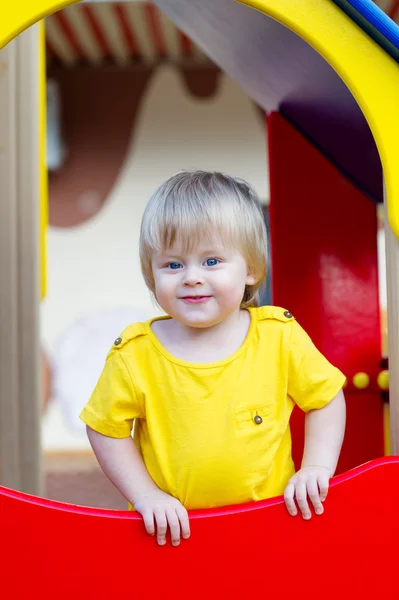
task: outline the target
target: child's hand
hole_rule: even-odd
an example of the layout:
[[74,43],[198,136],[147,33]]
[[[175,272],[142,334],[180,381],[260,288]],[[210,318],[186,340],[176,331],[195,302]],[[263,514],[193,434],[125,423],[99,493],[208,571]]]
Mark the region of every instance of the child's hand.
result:
[[146,530],[149,535],[155,535],[155,530],[154,517],[156,524],[157,543],[160,545],[166,545],[166,534],[168,526],[170,530],[172,545],[177,547],[180,543],[180,533],[184,539],[190,538],[190,531],[189,520],[187,511],[181,503],[175,498],[161,490],[156,490],[138,499],[134,504],[135,510],[141,514],[143,518]]
[[329,481],[333,473],[329,468],[320,466],[307,466],[300,469],[289,481],[284,493],[285,502],[289,513],[294,517],[297,513],[297,508],[295,502],[295,498],[304,519],[307,520],[311,518],[311,512],[308,503],[308,495],[314,508],[316,515],[320,515],[324,512],[324,508],[322,504],[326,498],[329,486]]

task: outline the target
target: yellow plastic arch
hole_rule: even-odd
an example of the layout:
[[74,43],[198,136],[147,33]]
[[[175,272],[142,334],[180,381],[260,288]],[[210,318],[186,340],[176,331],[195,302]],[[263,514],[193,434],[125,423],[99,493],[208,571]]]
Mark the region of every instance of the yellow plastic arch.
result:
[[[397,141],[399,137],[399,121],[397,117],[397,108],[399,104],[399,65],[390,57],[340,9],[329,0],[248,0],[239,1],[275,18],[309,43],[339,74],[357,101],[367,120],[375,139],[383,167],[388,204],[388,218],[395,235],[399,240],[399,171],[396,167],[397,159]],[[29,26],[49,14],[67,6],[76,3],[81,0],[21,0],[17,3],[10,3],[3,9],[0,24],[0,48]]]
[[9,2],[1,9],[0,30],[0,49],[24,30],[33,24],[46,16],[55,12],[69,5],[76,3],[81,0],[20,0],[14,3]]
[[47,286],[47,255],[46,251],[47,243],[47,239],[46,235],[48,223],[48,180],[46,154],[46,111],[47,107],[46,100],[46,55],[45,32],[44,21],[41,21],[40,26],[39,45],[39,116],[39,156],[40,162],[39,167],[40,171],[39,176],[40,212],[39,219],[39,226],[40,260],[41,292],[41,299],[45,298]]

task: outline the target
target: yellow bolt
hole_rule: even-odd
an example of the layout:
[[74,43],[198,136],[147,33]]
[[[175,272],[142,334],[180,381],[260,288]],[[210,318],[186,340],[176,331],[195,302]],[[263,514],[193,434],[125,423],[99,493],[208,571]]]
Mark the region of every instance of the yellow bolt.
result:
[[367,374],[363,372],[358,372],[360,373],[355,374],[353,378],[353,383],[354,387],[359,389],[363,389],[367,388],[370,382],[370,378]]
[[388,390],[389,388],[389,374],[388,370],[385,370],[380,372],[377,378],[377,382],[379,387],[383,390]]

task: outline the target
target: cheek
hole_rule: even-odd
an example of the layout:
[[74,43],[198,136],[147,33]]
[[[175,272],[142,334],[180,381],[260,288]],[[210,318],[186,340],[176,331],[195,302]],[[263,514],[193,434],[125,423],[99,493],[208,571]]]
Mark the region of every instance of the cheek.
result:
[[158,298],[166,296],[175,289],[176,283],[175,278],[171,276],[163,275],[159,275],[155,277],[155,293]]
[[246,283],[246,270],[239,267],[235,268],[224,271],[219,272],[214,279],[214,287],[225,295],[231,295],[232,297],[239,296],[244,291]]

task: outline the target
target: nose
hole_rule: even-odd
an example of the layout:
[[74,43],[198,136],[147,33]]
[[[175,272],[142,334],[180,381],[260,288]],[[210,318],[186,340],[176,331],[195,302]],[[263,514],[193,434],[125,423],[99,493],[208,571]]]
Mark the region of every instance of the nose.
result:
[[186,268],[185,272],[184,283],[185,286],[191,287],[204,284],[203,283],[203,278],[199,269],[195,266],[191,266]]

